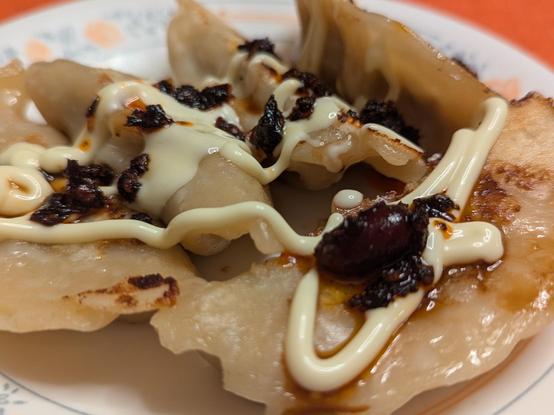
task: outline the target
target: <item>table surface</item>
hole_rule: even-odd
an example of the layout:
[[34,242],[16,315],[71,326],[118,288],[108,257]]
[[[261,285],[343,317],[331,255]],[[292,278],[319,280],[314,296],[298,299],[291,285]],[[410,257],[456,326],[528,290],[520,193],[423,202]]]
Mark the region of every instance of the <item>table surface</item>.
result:
[[[482,27],[512,42],[554,69],[554,0],[413,0],[395,0],[410,2],[437,9],[454,16],[458,16],[465,20]],[[5,20],[23,13],[45,6],[72,0],[19,0],[15,1],[3,0],[0,4],[0,20]]]

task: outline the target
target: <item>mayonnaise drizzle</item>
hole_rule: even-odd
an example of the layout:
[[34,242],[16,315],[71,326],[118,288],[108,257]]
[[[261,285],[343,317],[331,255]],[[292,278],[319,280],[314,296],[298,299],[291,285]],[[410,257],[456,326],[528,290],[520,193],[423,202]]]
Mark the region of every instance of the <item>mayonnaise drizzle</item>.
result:
[[42,146],[25,142],[20,143],[16,143],[10,146],[10,147],[0,154],[0,164],[21,167],[40,168],[40,155],[46,150]]
[[283,64],[272,55],[265,53],[258,53],[251,58],[247,52],[239,51],[232,57],[227,73],[224,78],[215,80],[213,79],[208,82],[213,83],[223,83],[227,82],[233,85],[234,89],[234,95],[240,98],[253,94],[257,87],[261,87],[256,83],[261,80],[260,75],[264,72],[260,70],[260,66],[265,66],[273,70],[280,75],[284,74],[289,68]]
[[[294,150],[300,142],[307,139],[309,133],[319,131],[328,128],[336,121],[336,117],[342,109],[347,108],[346,104],[334,97],[322,97],[316,101],[313,113],[309,119],[301,120],[294,122],[288,122],[284,131],[284,136],[280,146],[277,151],[280,149],[279,159],[270,167],[264,168],[258,162],[249,152],[231,145],[225,145],[221,150],[221,155],[238,166],[244,171],[254,177],[262,184],[267,184],[273,181],[278,177],[288,168],[292,154]],[[278,95],[280,87],[288,88],[285,82],[276,89],[275,94]]]
[[[344,385],[353,379],[375,359],[394,333],[418,307],[425,293],[423,289],[392,302],[388,307],[369,310],[365,313],[366,322],[342,350],[330,358],[322,359],[315,352],[313,338],[316,318],[319,281],[316,269],[312,269],[301,281],[293,298],[287,332],[285,357],[291,375],[300,385],[309,390],[319,392],[331,391]],[[403,203],[411,203],[415,198],[432,195],[444,191],[456,203],[463,208],[489,154],[505,123],[508,109],[506,102],[499,98],[490,98],[484,103],[485,115],[479,127],[474,130],[464,129],[455,133],[450,147],[438,166],[416,190],[402,199]],[[446,238],[436,218],[429,223],[429,236],[422,256],[424,261],[433,267],[435,284],[439,280],[445,267],[449,265],[474,262],[478,260],[494,262],[503,255],[502,235],[496,227],[483,222],[459,223],[446,223],[451,230]]]
[[484,118],[476,130],[466,129],[457,130],[454,135],[447,151],[437,166],[415,190],[401,200],[405,203],[411,203],[414,199],[428,196],[446,191],[449,196],[461,207],[465,205],[475,182],[480,174],[489,153],[506,122],[508,109],[507,104],[502,98],[493,97],[486,100],[483,105]]
[[[184,237],[198,233],[209,233],[230,239],[237,238],[249,232],[250,227],[260,219],[269,225],[272,233],[286,250],[294,254],[307,256],[313,253],[322,236],[303,236],[296,233],[285,220],[273,207],[261,202],[243,202],[223,207],[191,209],[178,215],[164,228],[129,219],[95,221],[87,223],[61,224],[51,227],[46,227],[30,221],[25,217],[6,219],[0,219],[0,240],[13,239],[44,244],[64,244],[93,242],[101,240],[126,239],[136,239],[156,248],[167,249],[178,244]],[[342,223],[342,215],[335,213],[329,217],[325,231],[329,231]],[[257,246],[264,253],[274,255],[275,251],[265,251],[263,247]]]
[[0,166],[0,215],[9,217],[22,215],[39,207],[42,203],[53,191],[49,184],[40,172],[28,167]]

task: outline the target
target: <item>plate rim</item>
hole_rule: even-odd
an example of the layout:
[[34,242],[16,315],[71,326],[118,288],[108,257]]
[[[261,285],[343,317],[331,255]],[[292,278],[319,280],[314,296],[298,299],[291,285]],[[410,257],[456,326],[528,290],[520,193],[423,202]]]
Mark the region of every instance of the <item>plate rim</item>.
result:
[[[370,0],[374,3],[389,4],[394,3],[394,7],[404,8],[408,11],[421,11],[462,26],[496,41],[511,49],[531,61],[545,70],[551,72],[554,81],[554,73],[552,67],[531,51],[484,26],[450,12],[433,8],[428,5],[419,4],[401,0]],[[28,20],[52,13],[59,13],[86,5],[101,4],[113,4],[113,0],[65,0],[64,2],[44,5],[6,18],[0,21],[0,30],[9,29],[18,24],[23,24]],[[245,0],[231,0],[227,3],[239,3],[256,7],[263,7],[267,5],[290,6],[293,2],[289,0],[264,0],[264,2],[256,2]],[[117,0],[118,7],[127,4],[131,5],[142,4],[152,4],[152,0]],[[202,3],[210,5],[223,5],[228,2],[224,0],[196,0]],[[171,3],[177,8],[177,0],[156,0],[156,2]],[[360,7],[364,8],[368,0],[355,0]]]

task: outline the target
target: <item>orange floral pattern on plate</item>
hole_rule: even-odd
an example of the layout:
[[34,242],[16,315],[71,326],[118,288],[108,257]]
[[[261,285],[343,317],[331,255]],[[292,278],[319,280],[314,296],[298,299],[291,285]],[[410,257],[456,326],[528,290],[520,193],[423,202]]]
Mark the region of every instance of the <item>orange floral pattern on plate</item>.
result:
[[87,39],[93,43],[104,48],[112,48],[123,42],[124,36],[119,27],[112,23],[104,21],[94,21],[86,25],[84,32]]
[[36,39],[30,39],[25,46],[25,53],[28,59],[32,62],[42,61],[49,60],[53,57],[53,53],[51,49],[47,44],[40,40]]

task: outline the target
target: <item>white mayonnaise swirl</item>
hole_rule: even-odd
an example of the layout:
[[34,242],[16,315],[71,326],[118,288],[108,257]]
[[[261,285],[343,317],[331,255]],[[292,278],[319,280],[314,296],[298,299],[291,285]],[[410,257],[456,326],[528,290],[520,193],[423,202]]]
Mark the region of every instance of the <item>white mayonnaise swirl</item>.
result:
[[31,168],[10,166],[0,166],[0,215],[7,217],[20,216],[32,211],[39,207],[47,197],[53,192],[52,188],[40,172]]
[[12,144],[10,147],[0,154],[0,164],[5,165],[9,165],[19,167],[23,167],[40,168],[40,156],[45,150],[43,146],[24,142]]
[[507,102],[497,96],[488,99],[482,104],[484,116],[480,124],[475,130],[469,129],[461,129],[454,133],[452,140],[447,151],[437,166],[413,192],[402,198],[402,202],[409,204],[415,199],[447,191],[448,196],[463,209],[473,187],[480,174],[489,153],[505,125],[508,109]]
[[[313,269],[303,277],[296,291],[292,302],[286,340],[286,360],[291,376],[303,387],[312,391],[322,392],[334,390],[350,382],[375,359],[394,333],[418,307],[425,294],[423,289],[394,301],[386,307],[365,312],[366,322],[342,350],[332,357],[324,359],[316,355],[313,338],[317,309],[317,302],[319,281],[317,271]],[[452,143],[444,157],[435,169],[417,189],[402,199],[403,203],[410,203],[416,198],[445,192],[462,210],[483,167],[489,152],[506,122],[508,107],[506,102],[499,98],[490,98],[484,103],[485,115],[479,127],[474,130],[464,129],[455,133]],[[445,238],[438,219],[432,219],[429,225],[429,236],[422,256],[424,261],[433,267],[435,284],[439,280],[445,267],[450,265],[470,263],[480,260],[493,263],[503,255],[502,235],[497,228],[485,222],[445,224],[451,230]]]
[[[283,139],[280,145],[280,152],[279,157],[273,165],[264,169],[255,158],[248,152],[235,146],[229,145],[224,146],[221,151],[221,155],[238,166],[244,171],[254,177],[262,184],[267,184],[273,181],[283,173],[289,165],[292,154],[297,145],[308,138],[308,134],[328,128],[336,121],[337,115],[347,106],[335,97],[322,97],[316,101],[314,111],[310,118],[293,122],[288,122],[284,131]],[[286,88],[285,82],[276,89],[276,95],[284,84]]]
[[[296,233],[285,220],[273,207],[261,202],[243,202],[225,207],[192,209],[181,213],[174,217],[165,229],[132,219],[106,220],[57,225],[52,227],[46,227],[30,221],[25,217],[0,219],[0,240],[13,239],[44,244],[64,244],[93,242],[103,240],[126,239],[136,239],[156,248],[167,249],[178,244],[186,236],[197,233],[209,233],[231,239],[237,238],[249,232],[251,226],[262,219],[268,226],[281,245],[288,251],[295,254],[305,256],[313,254],[315,248],[322,236],[303,236]],[[342,215],[335,213],[330,216],[325,229],[329,231],[342,223]],[[274,254],[278,252],[265,250],[259,247],[263,253]]]

